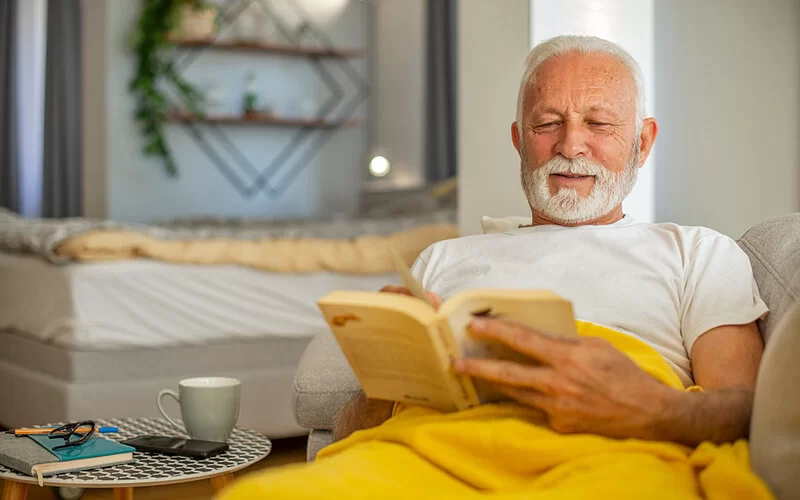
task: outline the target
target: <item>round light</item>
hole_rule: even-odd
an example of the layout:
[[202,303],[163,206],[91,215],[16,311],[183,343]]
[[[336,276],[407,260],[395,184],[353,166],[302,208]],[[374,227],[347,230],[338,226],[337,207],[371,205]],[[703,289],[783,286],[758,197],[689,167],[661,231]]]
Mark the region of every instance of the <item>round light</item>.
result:
[[376,156],[370,161],[369,168],[370,172],[373,176],[378,177],[382,177],[387,175],[391,169],[391,165],[387,158],[380,156]]

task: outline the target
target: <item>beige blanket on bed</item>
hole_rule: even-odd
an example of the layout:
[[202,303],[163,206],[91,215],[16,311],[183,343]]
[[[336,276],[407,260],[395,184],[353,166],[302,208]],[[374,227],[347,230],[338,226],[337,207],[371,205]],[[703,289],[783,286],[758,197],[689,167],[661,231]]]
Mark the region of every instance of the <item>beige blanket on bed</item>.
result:
[[214,239],[185,241],[161,240],[136,232],[120,230],[105,230],[86,233],[70,238],[58,246],[55,253],[62,257],[83,261],[104,261],[146,258],[176,263],[197,264],[240,264],[272,272],[303,273],[325,271],[358,274],[375,274],[392,272],[394,268],[386,248],[388,243],[410,264],[422,250],[434,242],[458,236],[457,226],[449,224],[431,224],[383,236],[372,235],[349,239],[270,238],[258,240]]

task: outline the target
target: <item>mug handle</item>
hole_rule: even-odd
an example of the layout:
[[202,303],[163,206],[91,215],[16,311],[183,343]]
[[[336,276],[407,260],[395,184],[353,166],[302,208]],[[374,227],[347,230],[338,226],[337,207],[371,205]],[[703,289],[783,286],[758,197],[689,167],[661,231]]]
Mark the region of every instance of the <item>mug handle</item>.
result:
[[168,422],[182,433],[186,432],[184,428],[172,419],[166,412],[162,406],[162,400],[164,396],[170,396],[174,399],[180,404],[179,394],[175,391],[170,389],[164,389],[159,392],[157,399],[157,405],[160,412],[163,416]]

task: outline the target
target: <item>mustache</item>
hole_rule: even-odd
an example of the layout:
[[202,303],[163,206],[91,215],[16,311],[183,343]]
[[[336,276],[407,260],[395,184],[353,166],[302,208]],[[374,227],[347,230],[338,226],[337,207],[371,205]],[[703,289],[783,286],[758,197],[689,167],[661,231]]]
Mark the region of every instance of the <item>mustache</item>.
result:
[[571,160],[560,155],[556,155],[543,165],[539,169],[541,173],[549,175],[561,173],[567,173],[579,175],[589,175],[597,177],[599,179],[604,179],[608,176],[608,172],[603,166],[596,162],[591,161],[584,158],[579,158]]

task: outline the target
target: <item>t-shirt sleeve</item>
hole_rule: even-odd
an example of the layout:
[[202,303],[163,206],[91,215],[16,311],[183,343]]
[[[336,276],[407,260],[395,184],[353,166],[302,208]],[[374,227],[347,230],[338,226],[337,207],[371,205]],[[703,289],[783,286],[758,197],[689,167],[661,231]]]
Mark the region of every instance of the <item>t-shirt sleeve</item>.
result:
[[692,251],[688,253],[684,276],[684,286],[681,302],[681,330],[686,351],[691,356],[692,347],[697,339],[711,329],[725,325],[744,325],[759,319],[768,312],[768,308],[761,298],[756,284],[748,257],[731,238],[720,234],[704,236],[697,241]]
[[433,246],[430,246],[423,250],[415,261],[411,268],[411,274],[421,283],[425,286],[426,276],[426,272],[433,248]]

